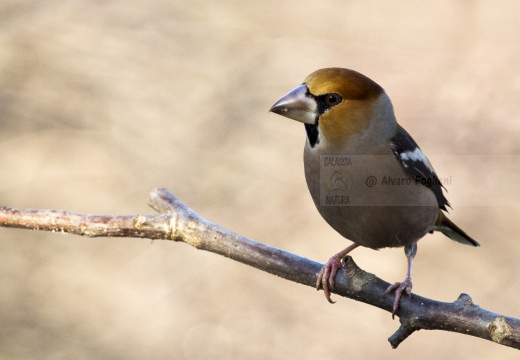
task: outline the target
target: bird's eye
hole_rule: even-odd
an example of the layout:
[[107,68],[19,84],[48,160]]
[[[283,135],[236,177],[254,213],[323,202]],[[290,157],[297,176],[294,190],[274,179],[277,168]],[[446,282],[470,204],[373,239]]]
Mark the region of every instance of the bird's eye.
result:
[[327,94],[325,97],[325,101],[328,106],[333,106],[339,104],[342,100],[341,96],[339,94],[335,93],[330,93],[332,94]]

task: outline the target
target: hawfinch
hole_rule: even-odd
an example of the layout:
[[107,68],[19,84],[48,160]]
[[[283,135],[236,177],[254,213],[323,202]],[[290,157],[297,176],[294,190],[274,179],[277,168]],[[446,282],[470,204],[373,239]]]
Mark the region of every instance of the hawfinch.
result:
[[417,250],[417,241],[428,233],[439,231],[451,239],[463,244],[474,246],[480,245],[452,222],[443,212],[449,204],[443,193],[443,180],[437,176],[430,162],[407,131],[397,123],[391,102],[382,87],[367,77],[355,71],[341,68],[325,68],[312,73],[298,86],[273,105],[269,111],[298,121],[304,124],[307,136],[304,152],[304,162],[306,181],[313,200],[319,212],[328,224],[353,243],[329,259],[318,275],[316,286],[318,290],[323,287],[325,297],[332,303],[330,295],[335,285],[334,279],[343,257],[358,246],[376,249],[388,247],[403,247],[408,261],[406,280],[389,286],[385,294],[395,291],[393,316],[397,311],[402,293],[411,294],[412,285],[411,276],[412,262]]

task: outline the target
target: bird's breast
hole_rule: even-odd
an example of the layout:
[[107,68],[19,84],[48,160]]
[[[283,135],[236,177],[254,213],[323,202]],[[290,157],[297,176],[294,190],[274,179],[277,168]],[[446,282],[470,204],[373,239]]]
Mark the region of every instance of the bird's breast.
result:
[[313,200],[320,214],[335,230],[345,237],[363,246],[374,248],[403,246],[415,242],[427,233],[437,219],[438,207],[437,200],[431,190],[407,174],[395,157],[390,148],[372,152],[368,155],[352,155],[347,151],[329,150],[322,148],[311,148],[307,146],[304,155],[306,181]]

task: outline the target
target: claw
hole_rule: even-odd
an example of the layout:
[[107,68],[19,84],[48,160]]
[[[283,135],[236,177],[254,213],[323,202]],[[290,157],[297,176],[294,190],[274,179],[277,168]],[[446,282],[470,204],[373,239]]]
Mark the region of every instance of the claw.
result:
[[336,303],[331,298],[331,291],[335,291],[335,277],[339,268],[343,267],[342,266],[340,258],[336,255],[332,256],[328,262],[323,266],[318,275],[316,286],[317,290],[323,289],[325,297],[331,304]]
[[360,245],[353,243],[352,244],[340,252],[330,258],[327,263],[323,266],[318,275],[316,283],[316,289],[320,291],[321,287],[324,291],[325,298],[332,304],[336,302],[331,299],[331,290],[334,291],[335,289],[335,277],[337,273],[338,269],[342,267],[341,259],[345,257],[348,253]]
[[402,282],[397,282],[394,284],[389,286],[386,290],[384,295],[386,295],[394,291],[395,291],[395,299],[393,304],[392,319],[394,319],[396,313],[399,307],[400,300],[402,296],[403,292],[405,292],[411,299],[411,295],[412,285],[411,278],[407,278]]

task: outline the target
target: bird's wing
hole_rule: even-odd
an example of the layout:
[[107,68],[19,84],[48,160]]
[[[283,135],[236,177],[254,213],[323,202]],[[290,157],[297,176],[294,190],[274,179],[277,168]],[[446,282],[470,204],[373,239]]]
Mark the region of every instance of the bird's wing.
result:
[[390,146],[397,159],[408,173],[418,181],[432,190],[438,202],[440,209],[447,211],[446,206],[451,207],[443,192],[442,188],[444,187],[435,172],[429,161],[412,137],[408,133],[405,129],[398,125],[397,131],[393,138],[391,139]]

